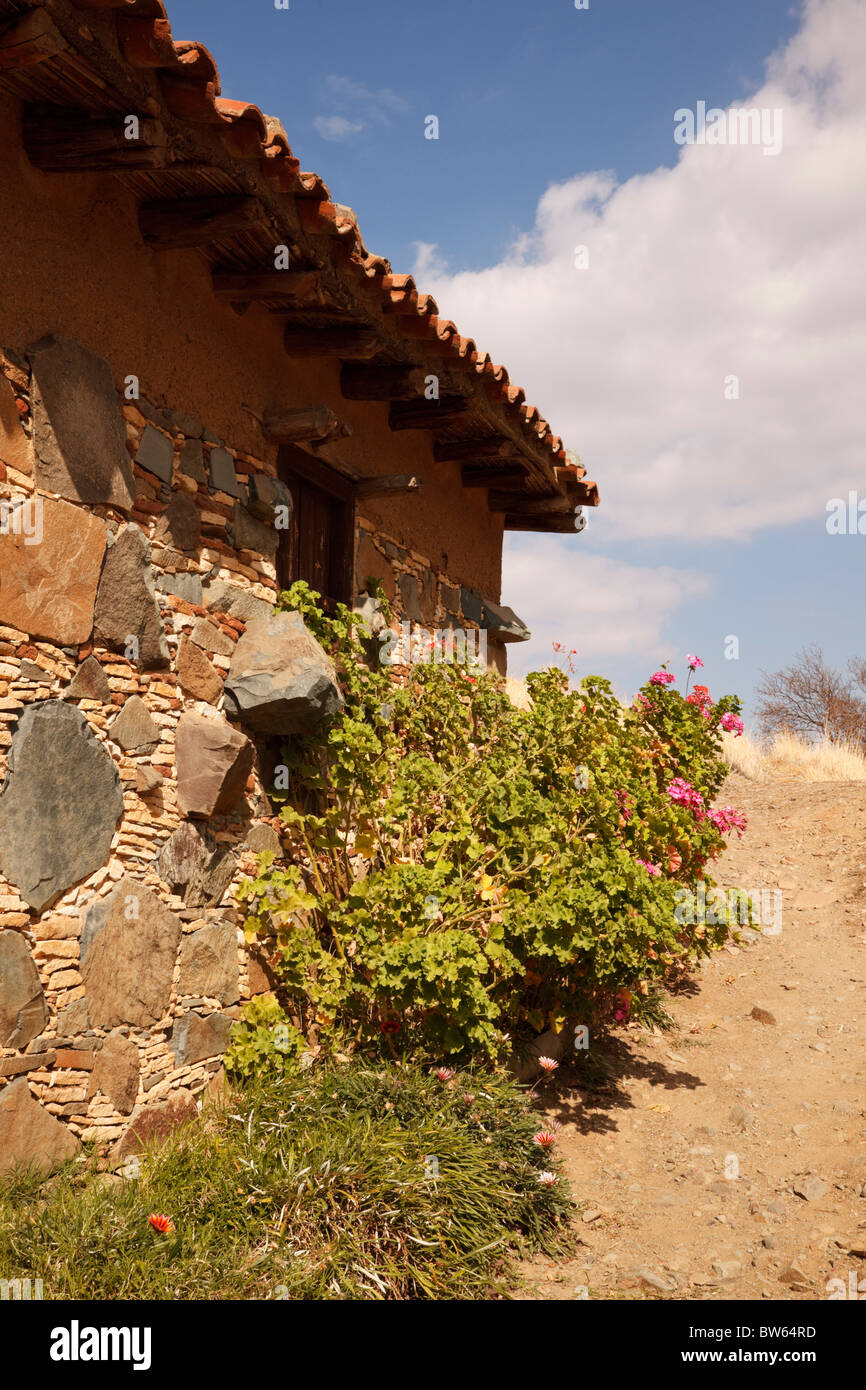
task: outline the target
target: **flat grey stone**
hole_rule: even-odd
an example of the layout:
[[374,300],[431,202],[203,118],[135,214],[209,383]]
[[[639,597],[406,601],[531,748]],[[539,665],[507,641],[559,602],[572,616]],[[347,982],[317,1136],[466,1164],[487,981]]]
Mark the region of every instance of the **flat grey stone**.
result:
[[148,424],[143,431],[135,458],[135,463],[141,468],[166,483],[171,483],[174,448],[170,438],[152,425]]
[[248,509],[255,516],[273,526],[275,522],[277,507],[287,507],[287,515],[291,515],[293,504],[291,493],[287,485],[280,480],[265,474],[251,474],[249,480],[249,494]]
[[213,489],[237,498],[241,496],[232,455],[225,448],[217,447],[211,449],[209,458],[210,484]]
[[210,611],[223,613],[246,623],[259,619],[268,619],[274,611],[272,604],[256,597],[241,587],[228,581],[216,579],[206,582],[204,588],[204,604]]
[[163,846],[157,858],[157,871],[164,883],[190,907],[211,906],[217,904],[223,896],[233,876],[237,861],[229,847],[217,843],[205,829],[190,822],[183,822],[173,833]]
[[108,504],[127,511],[132,507],[136,491],[130,458],[126,448],[125,428],[109,363],[72,340],[53,335],[37,343],[29,352],[33,370],[32,387],[33,438],[36,456],[36,480],[40,487],[72,501],[94,504]]
[[215,1000],[224,1005],[232,1005],[238,1002],[240,995],[238,949],[236,928],[229,923],[207,925],[183,936],[181,940],[178,992],[180,996],[199,996]]
[[85,923],[88,940],[81,970],[93,1027],[109,1029],[125,1024],[145,1029],[158,1022],[168,1011],[176,956],[181,934],[181,921],[139,880],[124,876],[113,891],[99,904],[100,910],[92,920],[89,911]]
[[222,719],[213,719],[187,711],[181,717],[176,730],[175,751],[178,801],[182,814],[206,817],[225,814],[237,807],[244,797],[247,778],[252,770],[254,750],[250,740]]
[[48,1013],[38,972],[27,942],[17,931],[0,931],[0,1047],[22,1049],[41,1033],[47,1021]]
[[220,1013],[205,1015],[189,1012],[177,1018],[172,1030],[171,1046],[175,1054],[175,1066],[186,1066],[209,1058],[221,1056],[228,1046],[232,1023],[230,1018]]
[[198,483],[205,484],[208,480],[208,474],[205,467],[203,447],[200,439],[193,438],[186,440],[180,451],[179,462],[180,471]]
[[155,768],[146,764],[142,764],[136,767],[136,790],[139,796],[146,797],[165,786],[165,780]]
[[403,615],[411,621],[419,623],[424,622],[420,604],[420,591],[417,579],[413,574],[401,573],[397,579],[401,605]]
[[54,679],[52,675],[37,663],[29,660],[22,660],[20,668],[20,675],[21,679],[38,683],[46,683],[51,684]]
[[91,731],[79,709],[60,700],[34,703],[23,712],[13,736],[6,779],[0,792],[0,868],[32,908],[40,912],[70,887],[101,867],[109,857],[112,838],[123,811],[123,799],[117,767]]
[[136,525],[130,524],[122,529],[107,552],[96,598],[94,620],[96,637],[112,650],[125,652],[134,638],[139,658],[130,657],[141,670],[164,668],[169,664],[169,652],[155,595],[154,579],[149,559],[150,549],[144,534]]
[[56,1024],[59,1034],[73,1034],[85,1032],[90,1026],[90,1022],[86,998],[81,998],[76,1000],[57,1015]]
[[487,630],[488,634],[503,643],[522,642],[531,640],[531,632],[510,607],[501,606],[485,599],[483,606],[480,627]]
[[466,619],[481,626],[484,607],[484,601],[481,595],[474,591],[461,586],[461,611]]
[[111,694],[109,680],[97,658],[91,655],[84,660],[78,668],[71,682],[62,693],[64,699],[73,700],[83,699],[105,703],[110,702]]
[[237,501],[234,508],[232,519],[232,530],[235,548],[253,551],[268,558],[273,558],[276,552],[278,541],[278,532],[253,515]]
[[203,432],[203,425],[197,419],[182,411],[174,409],[168,409],[165,413],[168,423],[179,433],[196,440],[200,439]]
[[225,684],[225,711],[261,734],[285,734],[310,730],[339,711],[343,704],[333,663],[306,627],[299,613],[274,613],[270,618],[251,622],[237,644]]
[[204,618],[199,618],[193,628],[190,635],[191,641],[208,653],[230,656],[234,653],[235,642],[215,624]]
[[101,1091],[121,1114],[130,1114],[134,1107],[138,1092],[140,1075],[140,1061],[139,1050],[135,1043],[118,1033],[113,1033],[106,1038],[94,1064],[88,1089],[89,1097]]
[[182,552],[192,552],[198,547],[201,537],[201,523],[199,509],[186,493],[180,492],[173,495],[165,511],[157,520],[153,535],[154,542]]
[[108,729],[108,737],[126,752],[152,751],[158,744],[160,736],[160,729],[151,716],[143,699],[138,694],[128,697],[119,714]]
[[160,575],[155,582],[158,591],[175,596],[197,606],[201,606],[203,602],[202,582],[198,574],[186,573],[179,573],[171,575]]
[[285,854],[280,838],[272,826],[266,823],[258,823],[251,826],[245,842],[245,847],[255,853],[273,853],[276,858],[280,858]]
[[0,1094],[0,1173],[33,1164],[46,1173],[53,1171],[78,1152],[80,1144],[68,1128],[46,1111],[32,1096],[26,1078],[22,1076],[6,1086]]

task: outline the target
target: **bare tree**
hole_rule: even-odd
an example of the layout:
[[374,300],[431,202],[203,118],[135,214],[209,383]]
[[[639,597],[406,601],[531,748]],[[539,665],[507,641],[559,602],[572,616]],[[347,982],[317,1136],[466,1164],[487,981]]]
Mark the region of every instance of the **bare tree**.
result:
[[799,653],[790,665],[772,674],[762,673],[763,679],[758,689],[758,716],[761,729],[767,735],[788,732],[810,739],[825,738],[832,742],[848,741],[866,747],[866,700],[857,693],[859,688],[866,692],[866,661],[859,659],[850,661],[848,675],[826,665],[821,648],[812,644]]

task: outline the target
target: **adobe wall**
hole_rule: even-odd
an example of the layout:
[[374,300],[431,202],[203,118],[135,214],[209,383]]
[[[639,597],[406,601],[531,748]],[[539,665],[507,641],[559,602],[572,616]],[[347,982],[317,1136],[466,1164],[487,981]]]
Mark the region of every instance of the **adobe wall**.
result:
[[277,450],[263,439],[258,422],[267,408],[326,404],[353,427],[354,434],[340,446],[345,459],[363,475],[414,472],[423,480],[418,493],[367,501],[365,511],[372,525],[407,548],[417,548],[421,536],[429,565],[495,602],[500,596],[502,518],[489,512],[484,491],[461,488],[459,464],[434,464],[430,439],[421,431],[392,432],[388,425],[388,404],[345,401],[339,389],[338,361],[289,359],[282,350],[280,321],[255,304],[241,317],[212,294],[208,265],[195,251],[153,252],[141,242],[135,200],[113,176],[47,174],[32,167],[21,149],[19,103],[0,94],[0,244],[4,249],[0,301],[0,342],[22,349],[49,332],[64,332],[110,362],[118,386],[130,372],[139,377],[143,394],[156,405],[180,408],[204,422],[209,432],[271,465]]
[[[258,307],[239,317],[213,297],[206,265],[193,253],[153,254],[140,243],[133,201],[110,179],[41,175],[19,154],[16,105],[0,97],[0,242],[4,249],[0,299],[0,1168],[33,1158],[49,1167],[91,1139],[119,1159],[194,1112],[244,1001],[271,988],[268,962],[247,950],[233,893],[262,850],[283,853],[271,802],[273,744],[238,712],[225,680],[244,666],[239,642],[269,618],[276,593],[276,449],[263,438],[258,421],[265,409],[326,403],[355,428],[343,454],[363,474],[416,471],[425,485],[409,497],[365,500],[356,535],[356,588],[378,574],[400,617],[430,625],[477,626],[483,598],[498,600],[502,522],[487,511],[483,493],[462,490],[457,466],[435,465],[427,436],[389,431],[386,407],[342,400],[336,363],[290,361],[282,351],[278,324]],[[131,401],[124,383],[138,377],[141,394]]]

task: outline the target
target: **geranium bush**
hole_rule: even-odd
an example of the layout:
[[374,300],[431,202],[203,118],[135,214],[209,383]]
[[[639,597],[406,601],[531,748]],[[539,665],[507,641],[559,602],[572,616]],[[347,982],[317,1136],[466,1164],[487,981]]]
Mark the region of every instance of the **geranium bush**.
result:
[[[263,854],[258,876],[242,885],[247,937],[268,944],[277,970],[286,1052],[296,1053],[303,1044],[345,1048],[374,1044],[417,1057],[497,1054],[547,1029],[638,1016],[650,1009],[657,986],[671,970],[713,950],[729,934],[727,921],[682,923],[675,912],[677,891],[707,880],[706,865],[724,849],[724,833],[745,823],[709,809],[728,771],[721,757],[720,720],[739,709],[737,698],[687,700],[654,675],[629,708],[619,703],[606,680],[591,675],[571,690],[567,674],[554,668],[528,677],[532,709],[514,709],[498,677],[464,664],[413,665],[402,679],[371,661],[369,635],[348,608],[327,617],[306,585],[296,584],[280,601],[297,610],[335,660],[346,701],[344,711],[319,734],[287,742],[282,755],[290,773],[281,812],[288,867],[279,869]],[[237,1040],[233,1062],[242,1069],[245,1050],[256,1047],[256,1020],[249,1018]]]

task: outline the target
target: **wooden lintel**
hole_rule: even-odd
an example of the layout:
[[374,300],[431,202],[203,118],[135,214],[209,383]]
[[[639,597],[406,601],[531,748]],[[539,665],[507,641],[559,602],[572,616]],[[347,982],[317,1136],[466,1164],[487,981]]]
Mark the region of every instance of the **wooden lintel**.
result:
[[420,429],[436,430],[467,413],[470,407],[470,401],[464,397],[452,397],[444,396],[436,400],[427,400],[422,397],[417,400],[392,402],[389,413],[389,425],[391,430]]
[[245,302],[283,297],[302,299],[314,289],[319,279],[319,273],[314,270],[295,270],[287,269],[253,273],[239,273],[217,270],[212,275],[212,288],[217,297],[232,302]]
[[46,10],[40,8],[27,11],[0,31],[0,71],[12,71],[37,64],[68,48],[68,44]]
[[110,118],[91,119],[78,111],[47,110],[40,107],[27,107],[22,116],[22,138],[25,151],[32,165],[46,172],[66,172],[126,170],[161,167],[166,165],[166,136],[161,126],[151,117],[119,114]]
[[510,459],[517,457],[517,450],[510,440],[499,437],[490,438],[486,437],[461,440],[449,440],[437,441],[434,446],[434,457],[437,462],[462,461],[474,462],[488,459],[493,461]]
[[156,249],[176,249],[203,246],[260,224],[265,218],[264,208],[257,198],[243,195],[225,195],[208,197],[155,200],[142,204],[139,213],[139,225],[144,241]]
[[560,514],[536,515],[527,515],[522,512],[506,513],[504,519],[504,529],[513,531],[542,532],[558,534],[578,534],[585,528],[585,520],[580,514],[580,508]]
[[289,356],[304,357],[337,357],[351,360],[356,359],[364,360],[374,356],[381,348],[381,338],[372,330],[347,326],[309,327],[293,323],[287,323],[284,332],[284,349]]
[[528,477],[526,470],[517,465],[510,467],[493,467],[470,465],[463,465],[461,472],[462,486],[469,488],[509,488],[517,486]]
[[359,482],[355,487],[356,498],[366,498],[391,493],[402,493],[416,491],[421,487],[422,480],[414,474],[396,474],[364,479]]
[[297,443],[306,440],[320,441],[337,437],[345,437],[351,434],[351,427],[340,420],[334,412],[324,405],[283,410],[266,411],[262,421],[263,431],[266,437],[281,444]]

